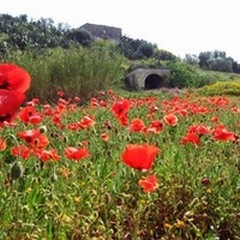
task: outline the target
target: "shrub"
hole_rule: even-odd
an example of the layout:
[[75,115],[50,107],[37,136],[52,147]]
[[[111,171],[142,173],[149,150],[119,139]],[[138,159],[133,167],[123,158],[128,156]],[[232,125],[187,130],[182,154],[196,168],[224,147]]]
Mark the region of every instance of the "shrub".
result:
[[171,72],[170,77],[170,87],[176,87],[180,88],[191,87],[198,87],[200,83],[200,79],[198,74],[197,73],[194,68],[180,61],[172,61],[167,64],[170,69]]
[[217,82],[211,85],[205,86],[200,89],[199,88],[199,93],[206,95],[230,95],[239,96],[240,94],[240,80],[235,80],[237,81],[219,82]]
[[32,75],[32,85],[29,93],[29,97],[36,97],[46,100],[55,100],[53,96],[56,96],[56,92],[59,90],[63,90],[68,97],[78,96],[86,100],[93,96],[97,92],[113,86],[116,82],[123,78],[123,72],[121,65],[123,61],[123,57],[116,52],[114,53],[106,48],[101,47],[83,48],[82,47],[78,48],[75,47],[67,50],[60,48],[48,50],[43,50],[43,52],[22,52],[15,54],[12,58],[7,60],[15,63],[25,68]]

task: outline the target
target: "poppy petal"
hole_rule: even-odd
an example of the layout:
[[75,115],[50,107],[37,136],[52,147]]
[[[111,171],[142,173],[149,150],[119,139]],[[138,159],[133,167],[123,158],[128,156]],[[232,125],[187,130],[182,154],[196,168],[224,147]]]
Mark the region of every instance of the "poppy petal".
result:
[[17,91],[23,93],[24,93],[29,89],[31,81],[31,78],[27,71],[26,71],[18,66],[13,64],[5,63],[7,64],[0,64],[0,89],[4,89],[12,91]]
[[19,107],[23,102],[25,99],[25,95],[22,93],[0,89],[0,122],[6,121],[10,121],[17,111]]

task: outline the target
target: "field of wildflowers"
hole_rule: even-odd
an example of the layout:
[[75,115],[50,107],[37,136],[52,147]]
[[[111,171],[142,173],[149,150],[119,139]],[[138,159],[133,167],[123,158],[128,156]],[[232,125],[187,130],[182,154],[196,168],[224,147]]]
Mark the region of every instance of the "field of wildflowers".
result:
[[[37,97],[20,106],[23,101],[25,92],[29,87],[28,75],[24,72],[13,74],[19,68],[0,65],[0,72],[0,187],[0,239],[72,239],[76,240],[99,239],[107,240],[116,239],[136,240],[179,239],[240,239],[240,118],[239,98],[222,96],[202,97],[186,91],[174,96],[166,95],[148,94],[123,97],[111,90],[99,92],[88,104],[81,104],[80,96],[70,98],[60,90],[56,93],[58,100],[57,104],[41,103]],[[19,76],[23,77],[20,85],[18,80]]]

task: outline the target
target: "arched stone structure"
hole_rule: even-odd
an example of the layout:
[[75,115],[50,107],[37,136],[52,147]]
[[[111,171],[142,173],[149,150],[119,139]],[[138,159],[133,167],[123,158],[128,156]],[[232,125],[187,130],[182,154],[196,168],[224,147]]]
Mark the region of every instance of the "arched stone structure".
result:
[[125,82],[128,89],[134,91],[140,90],[159,89],[163,87],[168,87],[169,83],[170,70],[166,69],[150,69],[138,68],[131,72],[126,76]]

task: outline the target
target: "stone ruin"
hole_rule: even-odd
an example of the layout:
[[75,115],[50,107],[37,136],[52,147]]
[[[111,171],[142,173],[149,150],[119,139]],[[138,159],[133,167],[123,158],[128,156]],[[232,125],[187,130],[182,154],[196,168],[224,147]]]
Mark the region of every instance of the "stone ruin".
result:
[[120,28],[110,26],[87,23],[82,26],[79,28],[86,31],[95,39],[100,39],[111,40],[116,42],[120,42],[122,35],[122,29]]
[[168,88],[169,84],[170,70],[166,69],[151,69],[139,68],[134,70],[128,74],[127,75],[125,79],[125,84],[128,90],[132,91],[145,90]]

